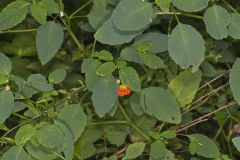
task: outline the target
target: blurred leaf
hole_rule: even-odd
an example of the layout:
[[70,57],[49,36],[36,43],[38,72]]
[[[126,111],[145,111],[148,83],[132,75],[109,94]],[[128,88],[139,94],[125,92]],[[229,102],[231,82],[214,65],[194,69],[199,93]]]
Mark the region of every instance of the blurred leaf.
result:
[[141,142],[137,142],[139,143],[136,143],[129,145],[126,151],[126,153],[124,159],[134,159],[141,155],[144,150],[145,146],[145,143]]

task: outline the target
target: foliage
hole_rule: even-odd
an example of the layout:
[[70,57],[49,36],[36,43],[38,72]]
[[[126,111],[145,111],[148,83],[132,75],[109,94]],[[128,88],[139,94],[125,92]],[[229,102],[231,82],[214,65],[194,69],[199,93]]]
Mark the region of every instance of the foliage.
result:
[[238,57],[240,33],[240,2],[233,0],[83,0],[5,0],[0,2],[0,152],[0,159],[5,160],[80,160],[89,159],[106,160],[129,159],[150,160],[183,160],[187,159],[196,160],[204,159],[227,160],[240,159],[240,114],[239,110],[240,100],[240,61]]

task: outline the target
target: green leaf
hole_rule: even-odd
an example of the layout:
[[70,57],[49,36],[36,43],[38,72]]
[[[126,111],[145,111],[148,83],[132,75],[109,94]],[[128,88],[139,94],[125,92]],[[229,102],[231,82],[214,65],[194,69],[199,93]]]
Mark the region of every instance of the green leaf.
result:
[[11,114],[14,108],[14,97],[12,93],[13,92],[3,90],[3,91],[0,92],[0,124],[2,124]]
[[231,16],[226,9],[219,5],[213,5],[212,7],[208,8],[204,14],[204,18],[203,19],[206,25],[207,31],[210,35],[211,36],[217,40],[219,40],[227,37],[228,36],[228,32],[227,27],[229,25],[231,18]]
[[209,158],[216,158],[220,156],[220,155],[219,151],[217,147],[211,139],[210,140],[207,136],[200,134],[193,134],[189,136],[190,140],[189,151],[190,149],[191,154],[197,154],[204,157]]
[[[125,31],[133,31],[141,29],[145,27],[150,24],[152,20],[151,19],[153,12],[152,4],[151,3],[139,0],[130,0],[132,1],[126,0],[121,0],[113,12],[112,17],[113,22],[114,26],[120,30]],[[138,18],[141,17],[141,19]]]
[[145,143],[141,142],[137,142],[139,143],[136,143],[129,145],[126,151],[126,154],[124,158],[122,159],[134,159],[141,155],[143,152],[145,147]]
[[0,52],[0,75],[5,76],[5,77],[10,75],[12,68],[12,64],[8,57],[4,54]]
[[240,74],[240,59],[238,58],[235,62],[233,66],[232,65],[232,69],[229,76],[230,78],[229,77],[230,86],[234,99],[236,100],[239,105],[240,103],[240,87],[239,82],[240,76],[239,72]]
[[[128,43],[134,38],[138,35],[142,33],[145,29],[146,28],[138,30],[129,32],[125,31],[121,31],[119,30],[115,27],[114,26],[111,17],[109,20],[105,21],[105,22],[97,31],[94,35],[95,39],[100,42],[104,44],[115,45],[120,45],[126,43]],[[109,34],[110,33],[112,34]]]
[[63,41],[64,35],[64,33],[62,27],[58,24],[52,21],[50,21],[42,25],[38,28],[36,39],[37,48],[38,56],[42,64],[43,65],[44,65],[52,59],[55,55],[61,46]]
[[240,137],[235,137],[231,139],[233,140],[232,141],[234,145],[240,153]]
[[111,52],[110,54],[110,52],[105,50],[101,50],[100,52],[96,52],[93,56],[94,57],[96,57],[101,60],[108,61],[113,61],[113,57]]
[[204,40],[200,34],[196,29],[189,25],[179,23],[173,30],[169,38],[168,45],[168,50],[171,57],[175,62],[181,66],[181,68],[185,69],[191,66],[195,67],[193,68],[198,68],[201,63],[204,59],[205,53],[205,49]]
[[110,140],[110,143],[119,147],[120,145],[124,144],[124,143],[129,132],[129,127],[125,125],[108,125],[104,126],[104,131],[106,135],[105,135],[108,140],[109,142]]
[[110,111],[114,106],[118,98],[117,92],[118,86],[116,82],[116,79],[112,76],[105,76],[107,77],[102,77],[98,79],[94,85],[93,90],[93,94],[91,98],[92,98],[93,104],[95,111],[99,117],[103,117],[106,113],[110,112]]
[[50,73],[48,79],[50,83],[54,84],[58,84],[62,82],[65,78],[67,74],[67,72],[66,71],[62,69],[57,69],[59,70],[56,70]]
[[145,53],[141,53],[139,54],[141,59],[143,63],[144,64],[150,68],[152,69],[156,69],[165,68],[165,67],[164,63],[162,59],[156,55],[148,52],[143,52]]
[[63,145],[65,144],[61,143],[64,141],[64,135],[60,128],[58,126],[51,124],[47,124],[40,128],[37,132],[37,136],[38,142],[44,146],[46,148],[50,148],[52,149],[56,147],[58,150],[62,151],[64,146]]
[[96,74],[99,76],[108,76],[112,74],[112,73],[116,68],[116,66],[114,62],[107,62],[105,63],[104,63],[98,66],[97,71],[96,69]]
[[191,103],[194,98],[200,84],[202,73],[199,71],[192,73],[191,69],[189,69],[182,72],[177,76],[171,80],[168,86],[169,90],[174,94],[178,101],[181,106],[182,107],[183,107]]
[[142,64],[142,61],[138,53],[134,48],[130,47],[127,47],[123,49],[120,54],[120,58],[127,61],[132,62],[133,62],[137,63]]
[[31,6],[31,11],[32,15],[36,21],[40,23],[41,24],[47,23],[46,22],[46,14],[47,14],[45,9],[43,5],[40,3],[36,3]]
[[172,1],[173,0],[155,0],[155,2],[160,9],[165,13],[169,12],[169,8]]
[[208,6],[208,0],[190,0],[192,1],[186,0],[172,0],[173,5],[177,7],[179,9],[186,12],[196,12],[200,11]]
[[23,146],[12,146],[11,148],[4,153],[1,159],[2,160],[26,160],[28,159],[28,155],[24,150]]
[[170,123],[174,123],[178,124],[182,121],[181,120],[180,106],[178,106],[177,102],[174,96],[169,91],[159,87],[150,87],[142,90],[141,95],[140,102],[142,109],[150,115],[153,116],[159,120],[162,121]]
[[232,13],[231,15],[231,19],[230,23],[228,27],[229,35],[235,39],[240,39],[240,14],[236,13]]
[[42,3],[44,7],[47,12],[48,15],[53,14],[59,14],[60,10],[60,6],[58,5],[59,4],[54,1],[56,0],[42,0]]
[[139,44],[144,42],[148,42],[148,41],[152,42],[152,46],[149,50],[149,52],[157,54],[158,53],[159,53],[167,51],[168,47],[168,36],[164,34],[157,32],[147,32],[149,33],[145,33],[139,36],[135,39],[134,44]]
[[132,110],[136,115],[141,116],[143,113],[143,111],[140,105],[140,95],[136,93],[134,93],[131,95],[130,102],[130,106]]
[[167,150],[165,144],[161,141],[158,140],[154,142],[151,144],[150,152],[150,156],[155,159],[159,159],[164,157],[166,154]]
[[81,105],[79,104],[72,104],[67,106],[62,109],[61,110],[58,116],[58,120],[66,125],[71,131],[73,135],[75,141],[79,138],[84,130],[85,127],[87,123],[87,118],[83,110]]
[[3,30],[9,29],[15,26],[20,23],[25,19],[29,9],[30,5],[30,3],[23,0],[19,0],[11,3],[5,8],[4,8],[0,14],[0,31]]
[[48,92],[52,90],[53,90],[53,86],[52,84],[48,84],[47,80],[46,79],[43,75],[39,74],[33,74],[29,76],[27,80],[27,82],[29,85],[30,86],[39,91],[44,92]]
[[135,69],[131,67],[125,67],[119,70],[119,76],[122,83],[127,85],[131,90],[138,92],[141,90],[141,84],[139,76]]
[[94,0],[94,3],[92,8],[90,12],[87,17],[88,17],[88,20],[93,29],[95,29],[95,30],[99,28],[104,22],[106,20],[110,17],[110,12],[111,14],[110,10],[106,10],[107,4],[106,0]]
[[163,132],[159,135],[162,137],[168,139],[172,139],[176,137],[176,132],[171,130],[167,130]]
[[26,143],[28,141],[35,135],[36,131],[33,125],[29,124],[27,124],[25,125],[20,128],[19,129],[16,134],[15,137],[15,142],[17,145],[21,145]]

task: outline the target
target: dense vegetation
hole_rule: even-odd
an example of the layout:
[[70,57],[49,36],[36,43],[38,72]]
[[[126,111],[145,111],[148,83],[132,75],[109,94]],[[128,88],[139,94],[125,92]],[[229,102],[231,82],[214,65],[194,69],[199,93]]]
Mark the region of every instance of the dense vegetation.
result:
[[240,98],[240,59],[238,59],[240,32],[240,1],[233,0],[57,0],[0,0],[0,156],[2,160],[82,160],[86,159],[97,160],[137,159],[142,160],[200,160],[204,159],[225,160],[240,159],[240,114],[239,110]]

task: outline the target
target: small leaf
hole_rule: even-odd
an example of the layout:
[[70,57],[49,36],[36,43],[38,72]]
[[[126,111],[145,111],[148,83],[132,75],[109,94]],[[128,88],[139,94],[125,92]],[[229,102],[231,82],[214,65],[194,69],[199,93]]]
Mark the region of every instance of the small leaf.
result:
[[[113,10],[112,18],[114,26],[120,30],[125,31],[135,31],[143,28],[150,24],[152,20],[151,19],[153,12],[152,4],[151,3],[140,0],[130,0],[132,1],[126,0],[121,0],[118,4],[114,11]],[[138,18],[141,17],[140,19]]]
[[59,14],[60,10],[60,6],[58,5],[59,4],[54,1],[56,0],[42,0],[42,3],[44,7],[47,12],[48,15],[53,14]]
[[240,103],[240,87],[239,82],[240,76],[239,72],[240,74],[240,59],[238,58],[235,62],[230,73],[229,77],[230,77],[229,79],[231,91],[232,91],[234,99],[236,100],[239,105]]
[[137,63],[142,64],[142,61],[138,53],[134,48],[130,47],[127,47],[123,49],[120,54],[120,58],[127,61],[132,62],[133,62]]
[[204,157],[209,158],[216,158],[220,156],[220,155],[219,151],[217,147],[212,140],[207,137],[207,136],[200,134],[193,134],[189,136],[191,142],[189,146],[190,152],[193,154],[197,154]]
[[0,75],[5,76],[5,77],[10,75],[12,68],[12,64],[8,57],[4,55],[4,54],[0,52]]
[[235,39],[240,39],[240,14],[236,13],[232,13],[231,15],[231,19],[230,23],[228,27],[229,33],[229,35]]
[[57,69],[59,70],[56,70],[50,73],[48,79],[50,83],[57,84],[61,83],[65,78],[67,74],[65,70],[61,69]]
[[145,143],[141,142],[137,142],[139,143],[136,143],[129,145],[126,151],[126,155],[125,155],[124,159],[135,159],[143,153],[145,147]]
[[109,51],[103,50],[99,52],[97,52],[92,56],[95,57],[96,57],[101,60],[108,61],[112,61],[113,60],[113,56],[112,55]]
[[204,18],[203,19],[206,25],[207,31],[210,35],[211,36],[217,40],[219,40],[227,37],[228,36],[228,32],[227,27],[229,24],[231,19],[231,15],[228,13],[226,9],[219,5],[213,5],[212,7],[208,8],[204,14]]
[[107,62],[105,63],[104,63],[98,66],[97,71],[96,69],[96,74],[99,76],[108,76],[112,74],[112,73],[116,68],[116,66],[114,62]]
[[130,102],[130,106],[132,110],[136,115],[140,116],[144,113],[140,105],[140,95],[136,93],[134,93],[131,95]]
[[165,66],[163,60],[158,56],[154,54],[147,52],[143,52],[145,53],[141,53],[139,54],[141,59],[143,63],[144,64],[150,68],[152,69],[156,69],[165,68]]
[[232,141],[234,145],[240,153],[240,137],[235,137],[231,139],[233,140]]
[[14,97],[12,93],[13,92],[3,90],[3,91],[0,92],[0,103],[1,101],[0,106],[0,124],[2,124],[11,114],[14,108]]
[[158,53],[164,52],[167,51],[168,47],[168,36],[164,34],[157,32],[147,32],[149,33],[145,33],[137,37],[136,38],[134,42],[134,44],[140,44],[140,43],[149,41],[152,42],[152,46],[149,50],[149,52],[157,54]]
[[19,129],[16,134],[15,137],[15,142],[17,145],[21,145],[26,143],[28,141],[35,135],[36,131],[33,125],[29,124],[27,124],[25,125],[20,128]]
[[32,15],[36,21],[40,23],[41,24],[47,23],[46,22],[46,11],[44,7],[41,3],[36,3],[31,6],[31,11]]
[[131,67],[125,67],[121,69],[120,69],[119,73],[120,79],[121,80],[123,84],[125,84],[132,90],[138,92],[141,90],[141,84],[138,73],[137,73],[135,69]]
[[85,127],[87,123],[87,118],[83,110],[81,105],[79,104],[72,104],[67,106],[62,109],[61,110],[58,116],[58,119],[59,121],[64,123],[71,131],[74,137],[75,142],[81,135],[84,130]]
[[30,5],[30,3],[23,0],[19,0],[11,3],[5,8],[4,8],[0,14],[0,31],[3,30],[9,29],[15,26],[20,23],[26,18]]
[[27,160],[29,156],[28,155],[24,150],[23,146],[12,146],[11,148],[4,153],[1,159],[2,160]]
[[172,139],[176,137],[176,132],[171,130],[167,130],[163,132],[159,135],[162,137],[168,139]]
[[186,0],[172,0],[173,5],[177,7],[179,9],[186,12],[196,12],[200,11],[208,6],[208,0],[190,0],[192,1]]
[[171,57],[175,62],[181,66],[181,68],[185,69],[191,66],[195,67],[193,68],[198,68],[198,67],[204,59],[205,53],[205,49],[204,40],[200,34],[196,29],[189,25],[179,23],[173,30],[169,38],[168,45],[168,50]]
[[64,33],[62,27],[58,24],[52,21],[50,21],[42,25],[38,28],[36,40],[38,56],[42,64],[43,65],[44,65],[52,59],[55,55],[61,46],[63,41],[64,35]]
[[150,115],[153,116],[159,120],[162,121],[166,122],[179,124],[181,122],[181,118],[180,107],[179,107],[175,98],[169,91],[159,87],[150,87],[142,90],[141,93],[140,103],[143,110]]
[[172,1],[173,0],[155,0],[155,2],[160,9],[165,13],[169,12],[169,8]]
[[163,158],[166,154],[167,150],[165,144],[161,141],[158,140],[156,141],[151,144],[150,155],[152,158],[157,159]]
[[189,69],[182,72],[177,76],[171,80],[168,86],[169,90],[170,89],[177,99],[181,106],[182,107],[191,103],[194,98],[200,84],[201,78],[202,75],[200,71],[195,71],[197,72],[192,73],[191,69]]
[[116,79],[112,76],[108,76],[104,77],[100,77],[95,83],[93,89],[93,93],[92,98],[93,104],[95,111],[99,117],[103,117],[106,113],[110,112],[110,111],[114,106],[118,98],[117,92],[118,86],[116,82]]
[[39,91],[43,92],[47,92],[53,90],[53,86],[52,84],[48,84],[47,80],[46,79],[43,75],[39,74],[33,74],[29,76],[27,80],[27,82],[30,86]]

